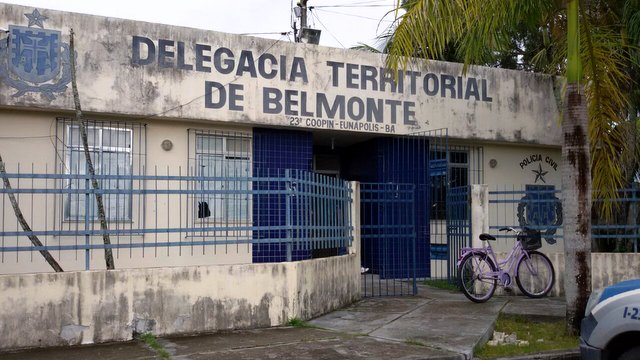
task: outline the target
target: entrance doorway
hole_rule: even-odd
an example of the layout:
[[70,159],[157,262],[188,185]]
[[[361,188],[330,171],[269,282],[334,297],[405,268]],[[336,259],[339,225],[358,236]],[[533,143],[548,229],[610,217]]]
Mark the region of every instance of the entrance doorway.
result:
[[[314,171],[341,178],[361,182],[361,214],[360,221],[363,276],[363,290],[366,296],[401,295],[410,295],[416,292],[416,278],[430,278],[430,189],[430,143],[434,141],[429,138],[430,132],[406,136],[378,136],[361,139],[359,135],[349,134],[347,138],[324,137],[314,134]],[[437,141],[446,144],[446,131],[443,138]]]

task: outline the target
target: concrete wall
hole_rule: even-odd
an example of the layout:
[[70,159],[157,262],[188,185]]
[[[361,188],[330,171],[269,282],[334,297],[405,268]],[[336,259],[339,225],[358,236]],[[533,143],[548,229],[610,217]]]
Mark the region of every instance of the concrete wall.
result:
[[349,304],[360,298],[360,261],[354,247],[349,255],[297,262],[265,264],[162,268],[127,270],[74,272],[49,274],[7,275],[0,276],[0,350],[21,348],[71,345],[130,340],[133,334],[150,331],[158,335],[181,334],[222,330],[276,326],[284,324],[293,317],[308,319]]
[[[597,290],[621,281],[640,278],[640,254],[636,253],[592,253],[591,259],[592,263],[592,289]],[[547,253],[554,266],[556,280],[551,296],[561,296],[564,292],[564,270],[565,266],[563,253]],[[499,259],[505,258],[508,254],[503,252],[497,254]],[[499,288],[497,293],[503,293],[502,288]]]
[[[559,116],[552,77],[532,73],[473,66],[463,75],[461,64],[441,62],[415,62],[400,76],[403,84],[393,84],[392,75],[384,72],[385,56],[365,52],[300,44],[173,26],[39,9],[46,18],[44,30],[59,31],[62,45],[69,43],[69,29],[74,28],[77,57],[78,85],[83,108],[86,112],[172,119],[176,121],[201,120],[251,125],[262,124],[334,130],[340,132],[357,131],[389,134],[408,133],[439,128],[449,128],[449,135],[455,138],[552,145],[560,144]],[[33,86],[31,90],[17,96],[18,89],[7,81],[0,81],[0,106],[27,109],[51,109],[68,112],[73,109],[71,91],[66,89],[46,97],[38,90],[43,83],[30,83],[15,69],[0,70],[16,82]],[[20,26],[25,32],[28,21],[24,14],[33,12],[34,8],[0,3],[0,27]],[[339,114],[316,110],[322,96],[331,104],[342,97],[345,104]],[[376,104],[381,101],[384,109],[381,119],[362,116],[363,107],[374,108],[367,99]],[[61,72],[46,84],[58,84],[65,72]],[[281,93],[279,101],[269,101],[273,96],[267,89]],[[222,90],[206,86],[211,83],[221,84]],[[138,47],[135,39],[144,39],[144,43]],[[226,102],[220,101],[222,92],[226,95]],[[8,57],[11,48],[2,54]]]

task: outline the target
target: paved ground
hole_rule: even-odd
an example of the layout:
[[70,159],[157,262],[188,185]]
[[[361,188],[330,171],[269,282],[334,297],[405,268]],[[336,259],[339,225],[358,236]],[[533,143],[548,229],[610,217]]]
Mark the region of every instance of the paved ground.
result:
[[[497,315],[501,312],[531,316],[564,316],[563,299],[529,299],[521,297],[495,297],[485,304],[473,304],[460,294],[420,286],[418,296],[399,297],[367,298],[347,308],[339,310],[310,321],[315,328],[277,328],[230,332],[199,336],[158,339],[174,359],[191,360],[204,359],[277,359],[285,358],[306,359],[461,359],[470,358],[474,348],[488,339],[492,332]],[[1,359],[48,359],[52,360],[99,359],[154,359],[159,358],[155,352],[139,342],[131,342],[93,346],[41,350],[6,354],[0,354]]]

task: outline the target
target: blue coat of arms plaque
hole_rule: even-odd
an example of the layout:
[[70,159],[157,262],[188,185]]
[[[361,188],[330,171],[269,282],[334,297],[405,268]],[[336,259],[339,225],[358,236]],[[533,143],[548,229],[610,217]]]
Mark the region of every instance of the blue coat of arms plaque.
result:
[[[32,14],[25,14],[29,20],[29,27],[10,25],[8,33],[8,43],[0,45],[0,80],[19,91],[12,95],[16,97],[21,96],[28,92],[37,92],[52,100],[55,93],[65,92],[67,85],[71,80],[68,44],[61,43],[61,32],[56,30],[44,29],[42,23],[47,18],[39,13],[37,8]],[[33,25],[42,27],[42,28],[31,27]]]

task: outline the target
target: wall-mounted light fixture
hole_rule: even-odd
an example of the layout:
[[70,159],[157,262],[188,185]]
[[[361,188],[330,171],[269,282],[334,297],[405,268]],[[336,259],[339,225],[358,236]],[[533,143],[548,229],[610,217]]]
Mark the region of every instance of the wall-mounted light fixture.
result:
[[490,159],[489,161],[489,165],[491,168],[495,168],[496,167],[498,163],[496,159]]

